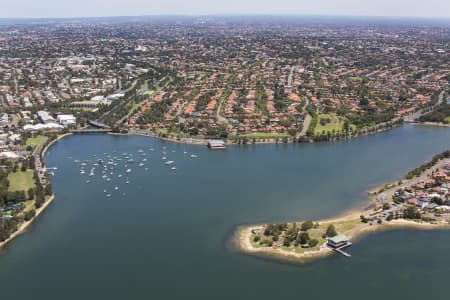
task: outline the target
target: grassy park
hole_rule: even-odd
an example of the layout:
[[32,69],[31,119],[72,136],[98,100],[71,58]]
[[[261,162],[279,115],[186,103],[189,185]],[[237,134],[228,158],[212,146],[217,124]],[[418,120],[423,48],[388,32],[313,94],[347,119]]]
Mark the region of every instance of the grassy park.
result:
[[[336,114],[332,113],[330,114],[319,114],[317,123],[314,132],[315,135],[319,135],[323,133],[337,133],[342,132],[344,125],[344,119],[339,117]],[[354,125],[351,125],[348,127],[352,130],[356,129]]]
[[47,138],[46,136],[38,135],[39,136],[28,138],[26,141],[26,146],[30,146],[35,147],[39,145],[44,143],[45,142]]
[[8,179],[10,183],[9,190],[10,191],[12,192],[17,191],[26,191],[30,188],[34,188],[35,186],[35,179],[34,181],[33,174],[34,174],[33,170],[28,170],[24,172],[23,172],[19,170],[17,172],[13,172],[8,175]]
[[344,123],[345,122],[341,119],[335,114],[320,114],[318,118],[318,121],[315,130],[315,134],[322,134],[325,130],[325,133],[334,131],[337,132],[342,130]]

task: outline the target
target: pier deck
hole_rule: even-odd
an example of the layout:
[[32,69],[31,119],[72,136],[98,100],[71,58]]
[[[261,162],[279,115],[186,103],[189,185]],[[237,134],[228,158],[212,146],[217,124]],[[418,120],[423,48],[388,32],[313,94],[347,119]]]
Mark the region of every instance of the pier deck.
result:
[[351,257],[351,254],[347,253],[348,252],[343,251],[343,249],[348,247],[352,245],[351,241],[350,243],[349,241],[346,245],[336,248],[330,247],[329,248],[342,255],[346,257]]

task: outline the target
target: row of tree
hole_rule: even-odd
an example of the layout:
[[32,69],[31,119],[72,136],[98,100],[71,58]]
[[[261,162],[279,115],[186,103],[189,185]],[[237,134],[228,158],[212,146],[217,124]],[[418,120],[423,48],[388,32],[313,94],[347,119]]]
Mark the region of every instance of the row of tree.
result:
[[431,168],[442,159],[445,159],[450,157],[450,150],[447,150],[434,156],[431,160],[412,170],[406,175],[407,179],[411,179],[416,176],[420,176],[424,171]]

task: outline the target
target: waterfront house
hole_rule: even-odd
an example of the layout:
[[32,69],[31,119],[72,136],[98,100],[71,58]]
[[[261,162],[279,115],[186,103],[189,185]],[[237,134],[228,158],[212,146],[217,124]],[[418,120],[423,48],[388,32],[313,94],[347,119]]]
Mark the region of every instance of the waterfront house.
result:
[[342,248],[347,246],[350,245],[348,237],[342,234],[339,234],[335,236],[327,239],[327,245],[332,248],[335,249]]
[[220,140],[209,140],[207,145],[211,150],[220,149],[225,149],[226,147],[226,145],[224,141]]

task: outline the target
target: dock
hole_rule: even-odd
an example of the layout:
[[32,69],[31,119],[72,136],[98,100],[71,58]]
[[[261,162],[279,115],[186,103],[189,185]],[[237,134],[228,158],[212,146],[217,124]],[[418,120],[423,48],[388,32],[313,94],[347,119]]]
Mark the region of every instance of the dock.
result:
[[343,249],[348,247],[352,245],[352,243],[350,242],[346,242],[348,243],[342,246],[337,248],[329,247],[331,249],[335,251],[335,252],[340,254],[346,257],[351,257],[351,254],[348,253],[343,250]]

